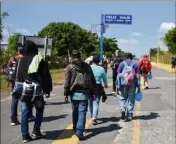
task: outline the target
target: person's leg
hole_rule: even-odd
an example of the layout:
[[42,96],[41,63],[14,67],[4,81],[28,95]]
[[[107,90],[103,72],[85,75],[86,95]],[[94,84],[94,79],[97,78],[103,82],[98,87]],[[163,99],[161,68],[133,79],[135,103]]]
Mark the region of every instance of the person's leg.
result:
[[145,89],[145,81],[144,74],[141,74],[141,79],[140,77],[141,85],[142,89]]
[[83,100],[85,101],[79,101],[78,108],[78,119],[76,127],[76,134],[80,140],[81,139],[83,138],[83,133],[85,129],[86,120],[86,116],[88,105],[88,100]]
[[148,88],[148,74],[145,74],[144,77],[145,83],[145,87]]
[[32,136],[36,138],[41,138],[45,135],[41,134],[41,133],[40,129],[42,121],[43,121],[44,106],[44,101],[42,96],[41,99],[37,100],[33,102],[35,106],[36,110],[36,117],[34,125],[34,127],[33,131]]
[[99,109],[100,96],[96,96],[94,101],[93,102],[93,112],[92,119],[95,120],[96,120],[98,115]]
[[31,121],[35,120],[35,117],[33,115],[33,105],[30,110],[29,119],[27,120]]
[[93,112],[93,98],[90,98],[88,101],[89,109],[90,113],[90,117],[92,120]]
[[116,90],[116,76],[117,75],[113,74],[113,92],[117,91]]
[[18,99],[17,99],[13,96],[12,95],[11,109],[11,124],[12,126],[17,125],[19,124],[17,111],[18,107]]
[[30,105],[32,104],[26,104],[28,103],[21,102],[21,129],[23,140],[23,142],[27,142],[32,140],[32,139],[29,134],[28,119],[30,111]]
[[75,100],[71,100],[72,110],[72,117],[73,129],[75,133],[76,131],[76,127],[78,120],[78,107],[79,101]]
[[133,86],[129,88],[128,92],[128,96],[127,111],[127,116],[129,120],[132,120],[134,107],[135,103],[135,93],[136,89],[135,86]]
[[128,97],[127,92],[127,88],[123,88],[119,89],[119,103],[120,107],[121,117],[122,120],[125,119],[126,107],[127,95]]

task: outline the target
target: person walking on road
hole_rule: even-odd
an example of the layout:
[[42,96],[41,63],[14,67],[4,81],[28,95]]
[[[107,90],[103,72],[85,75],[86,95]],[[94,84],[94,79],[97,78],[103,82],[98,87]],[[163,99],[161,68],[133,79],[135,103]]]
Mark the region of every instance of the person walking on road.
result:
[[133,113],[135,102],[135,97],[136,89],[137,87],[137,91],[140,92],[140,85],[139,78],[140,70],[138,65],[132,60],[133,58],[132,54],[130,53],[129,53],[124,61],[120,63],[119,67],[118,68],[117,89],[117,95],[119,96],[120,110],[121,114],[121,118],[122,120],[126,119],[127,121],[131,121],[133,117]]
[[107,81],[107,76],[106,72],[104,68],[100,66],[99,65],[100,60],[98,56],[94,56],[93,58],[93,62],[91,66],[94,76],[96,80],[95,94],[94,95],[90,100],[90,110],[92,122],[92,124],[96,125],[97,124],[97,120],[96,120],[98,115],[99,107],[99,103],[101,98],[101,94],[102,95],[104,94],[104,90],[102,84],[102,80],[104,84],[104,86],[106,89],[108,84]]
[[[50,96],[50,92],[52,91],[52,81],[48,66],[48,63],[44,60],[43,60],[42,56],[39,58],[37,45],[31,41],[26,41],[24,47],[24,56],[19,62],[17,72],[17,76],[16,81],[20,83],[24,83],[25,81],[29,82],[38,83],[41,87],[44,94]],[[26,143],[32,140],[33,136],[34,139],[38,139],[44,137],[45,135],[41,133],[40,129],[43,118],[44,108],[44,99],[43,95],[39,95],[34,101],[26,101],[25,99],[29,98],[31,96],[26,94],[23,98],[23,101],[21,98],[21,131],[22,133],[23,143]],[[30,115],[30,110],[33,105],[35,106],[36,110],[36,116],[33,130],[32,134],[32,138],[29,133],[28,119]],[[29,72],[30,69],[30,74]]]
[[77,50],[73,50],[71,55],[72,59],[72,63],[70,64],[66,67],[65,76],[65,80],[64,91],[65,101],[68,101],[68,96],[70,96],[72,108],[72,115],[73,129],[79,139],[80,140],[84,140],[84,136],[83,133],[85,129],[86,120],[86,116],[88,107],[88,101],[93,95],[93,89],[95,86],[96,82],[91,68],[90,65],[81,60],[81,55],[79,51]]
[[148,81],[148,75],[152,73],[151,72],[152,67],[151,63],[148,59],[148,55],[144,55],[142,59],[139,63],[140,68],[141,72],[141,85],[142,89],[148,89],[149,86]]
[[111,58],[111,62],[112,72],[113,88],[112,94],[115,94],[116,88],[116,84],[115,81],[116,83],[117,74],[117,70],[119,65],[122,61],[122,59],[119,55],[119,50],[117,50],[116,49],[115,56]]
[[[11,57],[8,61],[6,70],[7,73],[6,73],[8,81],[8,87],[10,87],[10,91],[12,92],[14,88],[15,83],[16,75],[15,69],[17,68],[17,64],[20,58],[21,59],[23,56],[23,50],[22,48],[18,48],[18,53],[15,57]],[[18,115],[17,111],[18,107],[18,102],[19,100],[12,96],[11,109],[11,126],[14,126],[20,124],[20,122],[18,120]],[[30,114],[28,121],[29,119],[29,121],[33,121],[35,118],[32,113],[32,109],[31,107]]]

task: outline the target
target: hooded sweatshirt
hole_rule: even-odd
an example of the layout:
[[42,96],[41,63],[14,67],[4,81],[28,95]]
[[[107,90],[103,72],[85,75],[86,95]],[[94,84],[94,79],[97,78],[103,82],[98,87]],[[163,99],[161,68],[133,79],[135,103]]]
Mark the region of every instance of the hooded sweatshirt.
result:
[[38,69],[36,73],[28,74],[28,70],[30,65],[31,64],[33,59],[38,53],[38,49],[36,45],[31,41],[26,41],[26,42],[24,46],[24,56],[21,60],[20,58],[19,64],[17,68],[17,81],[20,82],[24,82],[25,80],[29,80],[39,82],[41,85],[44,93],[45,93],[49,94],[52,90],[52,81],[48,66],[48,63],[42,59],[39,65]]
[[[96,83],[91,67],[86,63],[80,60],[75,60],[77,61],[74,61],[70,64],[67,67],[65,73],[65,78],[64,95],[67,96],[72,95],[76,93],[81,93],[91,95],[93,92],[93,88],[96,84]],[[87,78],[86,76],[85,79],[80,80],[85,82],[85,84],[80,86],[78,86],[79,81],[76,80],[77,72],[82,72],[87,74]],[[90,79],[89,80],[89,82],[86,81],[86,78]],[[84,99],[79,99],[82,100]]]

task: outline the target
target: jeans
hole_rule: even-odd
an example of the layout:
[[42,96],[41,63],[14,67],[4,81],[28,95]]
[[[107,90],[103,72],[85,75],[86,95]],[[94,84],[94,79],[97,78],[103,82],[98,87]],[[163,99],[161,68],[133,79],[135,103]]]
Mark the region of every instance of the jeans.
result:
[[[18,102],[19,100],[12,96],[11,109],[11,121],[17,121],[18,119],[18,111],[17,113],[18,109]],[[32,107],[31,107],[30,111],[30,115],[29,113],[30,117],[34,114],[32,114],[33,112],[32,111]]]
[[96,119],[98,115],[99,109],[100,96],[95,96],[95,99],[92,98],[88,101],[90,101],[89,106],[91,117],[92,119]]
[[73,128],[76,133],[76,134],[80,135],[84,132],[86,121],[86,116],[88,105],[88,100],[71,100],[72,108],[72,116]]
[[126,86],[119,89],[119,100],[121,113],[122,111],[126,111],[127,112],[127,116],[132,115],[133,113],[135,102],[135,94],[136,88],[133,84],[132,86]]
[[22,136],[25,136],[29,134],[29,132],[28,119],[30,115],[30,111],[32,107],[32,105],[33,103],[36,109],[36,116],[34,126],[34,130],[40,130],[41,124],[43,120],[44,105],[44,101],[42,96],[40,100],[37,100],[32,103],[29,103],[21,102],[21,128]]

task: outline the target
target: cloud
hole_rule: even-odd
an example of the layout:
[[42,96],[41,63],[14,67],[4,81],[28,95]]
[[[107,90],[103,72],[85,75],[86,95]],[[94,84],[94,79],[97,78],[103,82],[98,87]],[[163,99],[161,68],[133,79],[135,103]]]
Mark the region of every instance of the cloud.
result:
[[133,32],[132,35],[135,36],[141,36],[142,34],[138,32]]
[[118,41],[119,43],[128,44],[132,44],[135,45],[133,44],[138,44],[138,41],[136,39],[130,38],[132,39],[119,39]]
[[162,32],[166,32],[171,29],[175,27],[175,24],[171,22],[164,22],[162,23],[161,23],[159,31]]

